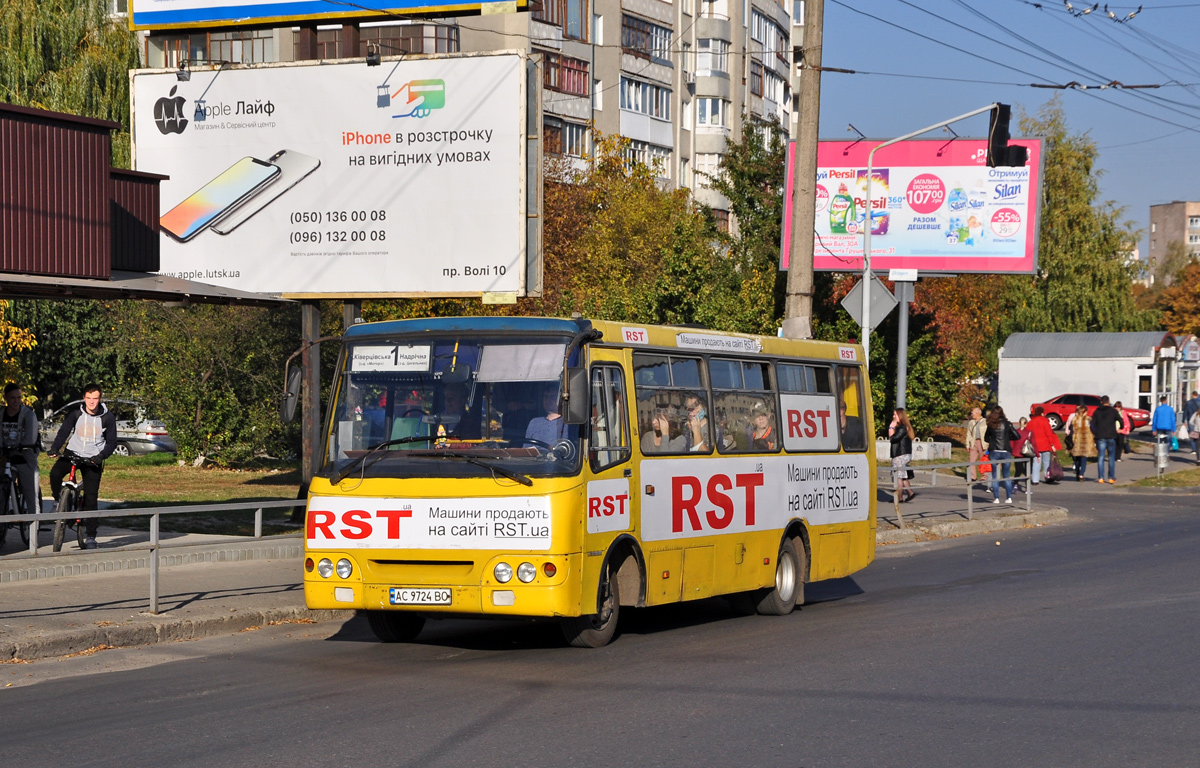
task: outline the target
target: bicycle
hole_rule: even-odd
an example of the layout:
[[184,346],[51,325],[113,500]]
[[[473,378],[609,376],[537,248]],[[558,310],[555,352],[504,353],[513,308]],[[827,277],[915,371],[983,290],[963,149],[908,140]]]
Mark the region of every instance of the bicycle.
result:
[[[81,487],[82,478],[77,479],[79,465],[89,463],[83,458],[65,451],[62,456],[71,462],[70,472],[64,477],[55,509],[55,513],[83,511],[84,493]],[[55,520],[52,548],[55,553],[61,551],[66,528],[73,527],[76,532],[77,542],[80,549],[86,549],[85,519],[77,518],[73,523],[68,519]]]
[[[5,515],[19,515],[27,512],[24,497],[24,490],[13,473],[10,452],[6,450],[0,450],[0,457],[3,461],[3,469],[0,473],[0,497],[2,506],[0,514]],[[0,546],[4,543],[9,527],[17,528],[24,545],[29,546],[29,523],[0,523]],[[38,510],[41,510],[41,496],[39,488],[38,495]]]

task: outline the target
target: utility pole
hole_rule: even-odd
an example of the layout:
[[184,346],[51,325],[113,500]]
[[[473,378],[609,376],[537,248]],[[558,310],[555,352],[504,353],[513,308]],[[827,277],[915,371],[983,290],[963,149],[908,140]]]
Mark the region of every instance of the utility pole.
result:
[[784,319],[782,330],[784,337],[802,339],[812,338],[812,315],[815,211],[822,49],[823,8],[824,0],[806,0],[802,43],[799,59],[800,69],[798,96],[798,128],[795,146],[791,233]]

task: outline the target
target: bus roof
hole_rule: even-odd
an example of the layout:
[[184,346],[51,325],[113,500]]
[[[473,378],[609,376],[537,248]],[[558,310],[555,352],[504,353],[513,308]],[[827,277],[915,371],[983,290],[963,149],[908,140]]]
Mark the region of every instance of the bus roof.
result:
[[346,331],[345,338],[398,334],[471,332],[556,333],[571,335],[592,328],[602,332],[601,344],[632,347],[674,348],[690,352],[753,354],[811,357],[857,363],[863,360],[861,346],[856,343],[790,339],[719,331],[703,328],[679,326],[666,326],[598,320],[533,317],[469,317],[424,318],[357,324]]

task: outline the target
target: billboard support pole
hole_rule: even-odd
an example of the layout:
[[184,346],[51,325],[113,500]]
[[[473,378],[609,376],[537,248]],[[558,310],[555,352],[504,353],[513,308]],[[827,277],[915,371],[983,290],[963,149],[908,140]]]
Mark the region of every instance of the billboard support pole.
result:
[[870,281],[871,235],[873,227],[872,214],[872,199],[873,157],[878,150],[896,143],[919,136],[925,133],[992,110],[999,104],[993,103],[984,107],[884,142],[874,147],[868,155],[868,163],[866,189],[866,212],[864,224],[863,271],[863,308],[861,320],[861,340],[864,350],[864,364],[869,369],[870,360],[869,356],[870,312]]
[[898,357],[895,404],[895,408],[906,408],[908,339],[910,304],[914,297],[915,284],[907,281],[897,281],[895,284],[897,297],[899,301],[898,339],[897,352]]
[[304,373],[304,382],[302,406],[302,484],[305,489],[315,473],[316,455],[320,442],[320,346],[312,342],[320,337],[320,316],[319,305],[317,301],[308,300],[301,303],[301,325],[302,341],[307,345],[302,354],[302,365]]

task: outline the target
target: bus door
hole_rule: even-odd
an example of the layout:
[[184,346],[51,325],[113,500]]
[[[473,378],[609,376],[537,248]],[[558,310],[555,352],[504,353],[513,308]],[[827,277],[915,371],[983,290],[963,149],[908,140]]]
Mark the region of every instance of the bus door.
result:
[[611,542],[624,533],[632,533],[637,527],[636,503],[638,483],[637,467],[632,460],[628,391],[622,350],[593,349],[590,370],[590,413],[586,460],[588,464],[585,515],[583,613],[595,612],[595,594],[585,586],[597,583]]

